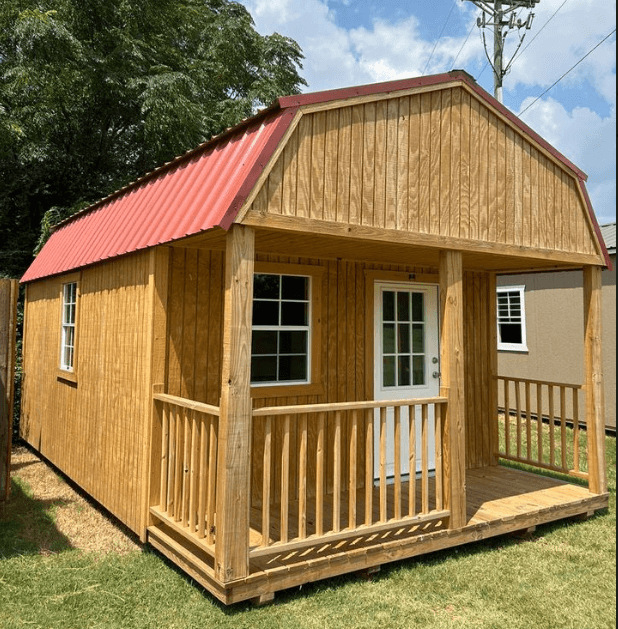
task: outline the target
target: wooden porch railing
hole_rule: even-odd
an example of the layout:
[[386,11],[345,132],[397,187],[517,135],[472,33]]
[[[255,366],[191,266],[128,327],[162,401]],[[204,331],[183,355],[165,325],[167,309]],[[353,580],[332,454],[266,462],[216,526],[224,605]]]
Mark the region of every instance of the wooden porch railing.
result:
[[217,407],[162,393],[153,393],[153,399],[161,418],[161,467],[159,505],[151,508],[151,513],[171,525],[178,531],[209,546],[214,548],[215,536],[215,509],[219,407]]
[[497,376],[498,384],[501,389],[504,408],[503,428],[504,432],[500,445],[499,456],[506,459],[581,478],[588,479],[586,445],[581,443],[585,437],[580,430],[580,397],[581,385],[577,385],[501,376]]
[[[368,401],[259,408],[254,410],[254,456],[262,456],[261,479],[253,478],[253,528],[261,530],[261,539],[251,547],[250,556],[254,557],[326,543],[447,518],[443,473],[442,442],[445,397],[393,401]],[[435,452],[435,476],[430,480],[429,459],[430,451],[430,407],[434,408]],[[379,415],[379,479],[374,479],[374,420],[377,411]],[[394,442],[394,478],[387,479],[387,442]],[[420,489],[416,488],[417,446],[420,445]],[[408,459],[410,474],[406,481],[401,472],[403,457]],[[408,430],[408,451],[402,451],[401,434]],[[417,444],[417,422],[420,422],[421,444]],[[393,415],[393,422],[386,422],[389,407]],[[402,418],[402,407],[408,408],[408,419]],[[420,408],[420,419],[416,418],[416,407]]]

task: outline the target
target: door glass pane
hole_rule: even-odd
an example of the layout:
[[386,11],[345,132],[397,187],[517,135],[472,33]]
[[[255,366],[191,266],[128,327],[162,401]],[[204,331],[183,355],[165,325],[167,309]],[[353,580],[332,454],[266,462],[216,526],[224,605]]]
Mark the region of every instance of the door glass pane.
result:
[[397,307],[398,321],[405,322],[410,321],[410,293],[406,292],[397,292]]
[[413,329],[412,333],[413,339],[413,353],[425,353],[424,332],[424,324],[413,324]]
[[383,324],[383,354],[393,354],[396,352],[395,345],[395,324],[389,323]]
[[413,356],[413,385],[425,385],[425,356]]
[[420,322],[424,321],[424,293],[412,293],[412,307],[413,321]]
[[395,370],[395,363],[396,359],[395,356],[384,356],[383,359],[383,387],[391,387],[396,385]]
[[399,356],[398,361],[398,386],[410,386],[410,356]]
[[383,291],[383,321],[395,321],[395,293],[391,291]]
[[407,324],[398,324],[398,352],[401,354],[410,354],[410,325],[406,323]]

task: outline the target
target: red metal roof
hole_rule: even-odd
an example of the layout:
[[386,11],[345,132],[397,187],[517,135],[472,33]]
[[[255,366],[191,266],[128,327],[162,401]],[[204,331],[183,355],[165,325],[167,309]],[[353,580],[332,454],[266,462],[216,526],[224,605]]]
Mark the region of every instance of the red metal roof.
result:
[[466,71],[457,70],[444,74],[279,98],[266,110],[169,163],[59,224],[46,244],[22,278],[22,283],[66,272],[117,256],[173,241],[217,227],[228,229],[290,125],[299,107],[354,98],[461,81],[571,170],[578,179],[606,261],[610,263],[585,186],[586,175],[571,162],[478,85]]
[[160,168],[134,183],[78,213],[58,225],[21,280],[27,282],[79,268],[114,257],[172,241],[219,226],[228,229],[294,117],[296,109],[278,110],[272,108]]

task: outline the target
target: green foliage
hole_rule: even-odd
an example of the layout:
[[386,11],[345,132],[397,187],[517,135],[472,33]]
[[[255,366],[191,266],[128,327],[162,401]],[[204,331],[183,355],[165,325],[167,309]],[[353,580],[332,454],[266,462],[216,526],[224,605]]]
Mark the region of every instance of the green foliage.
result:
[[265,37],[256,33],[251,16],[242,5],[230,0],[100,0],[92,3],[79,0],[0,0],[0,234],[0,270],[18,277],[29,264],[43,217],[50,209],[62,219],[84,205],[98,199],[246,117],[281,94],[297,93],[305,82],[298,74],[303,54],[295,41],[277,34]]

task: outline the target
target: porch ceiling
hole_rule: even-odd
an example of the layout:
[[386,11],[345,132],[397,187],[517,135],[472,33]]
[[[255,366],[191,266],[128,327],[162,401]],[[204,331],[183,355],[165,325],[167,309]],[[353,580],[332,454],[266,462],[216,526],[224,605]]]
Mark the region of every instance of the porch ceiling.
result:
[[[438,267],[440,250],[456,248],[445,240],[443,246],[396,242],[374,239],[363,239],[350,236],[342,236],[272,229],[256,228],[255,248],[257,253],[303,258],[338,259],[362,261],[402,266]],[[488,247],[483,243],[472,243],[473,250],[463,250],[464,269],[470,270],[509,273],[529,272],[578,268],[595,262],[577,260],[567,253],[562,260],[560,253],[543,250],[523,250],[513,253],[513,247],[504,246],[504,253],[499,246]],[[226,232],[219,228],[175,242],[175,246],[190,248],[204,248],[225,250]],[[423,241],[423,235],[418,235],[418,240]]]

